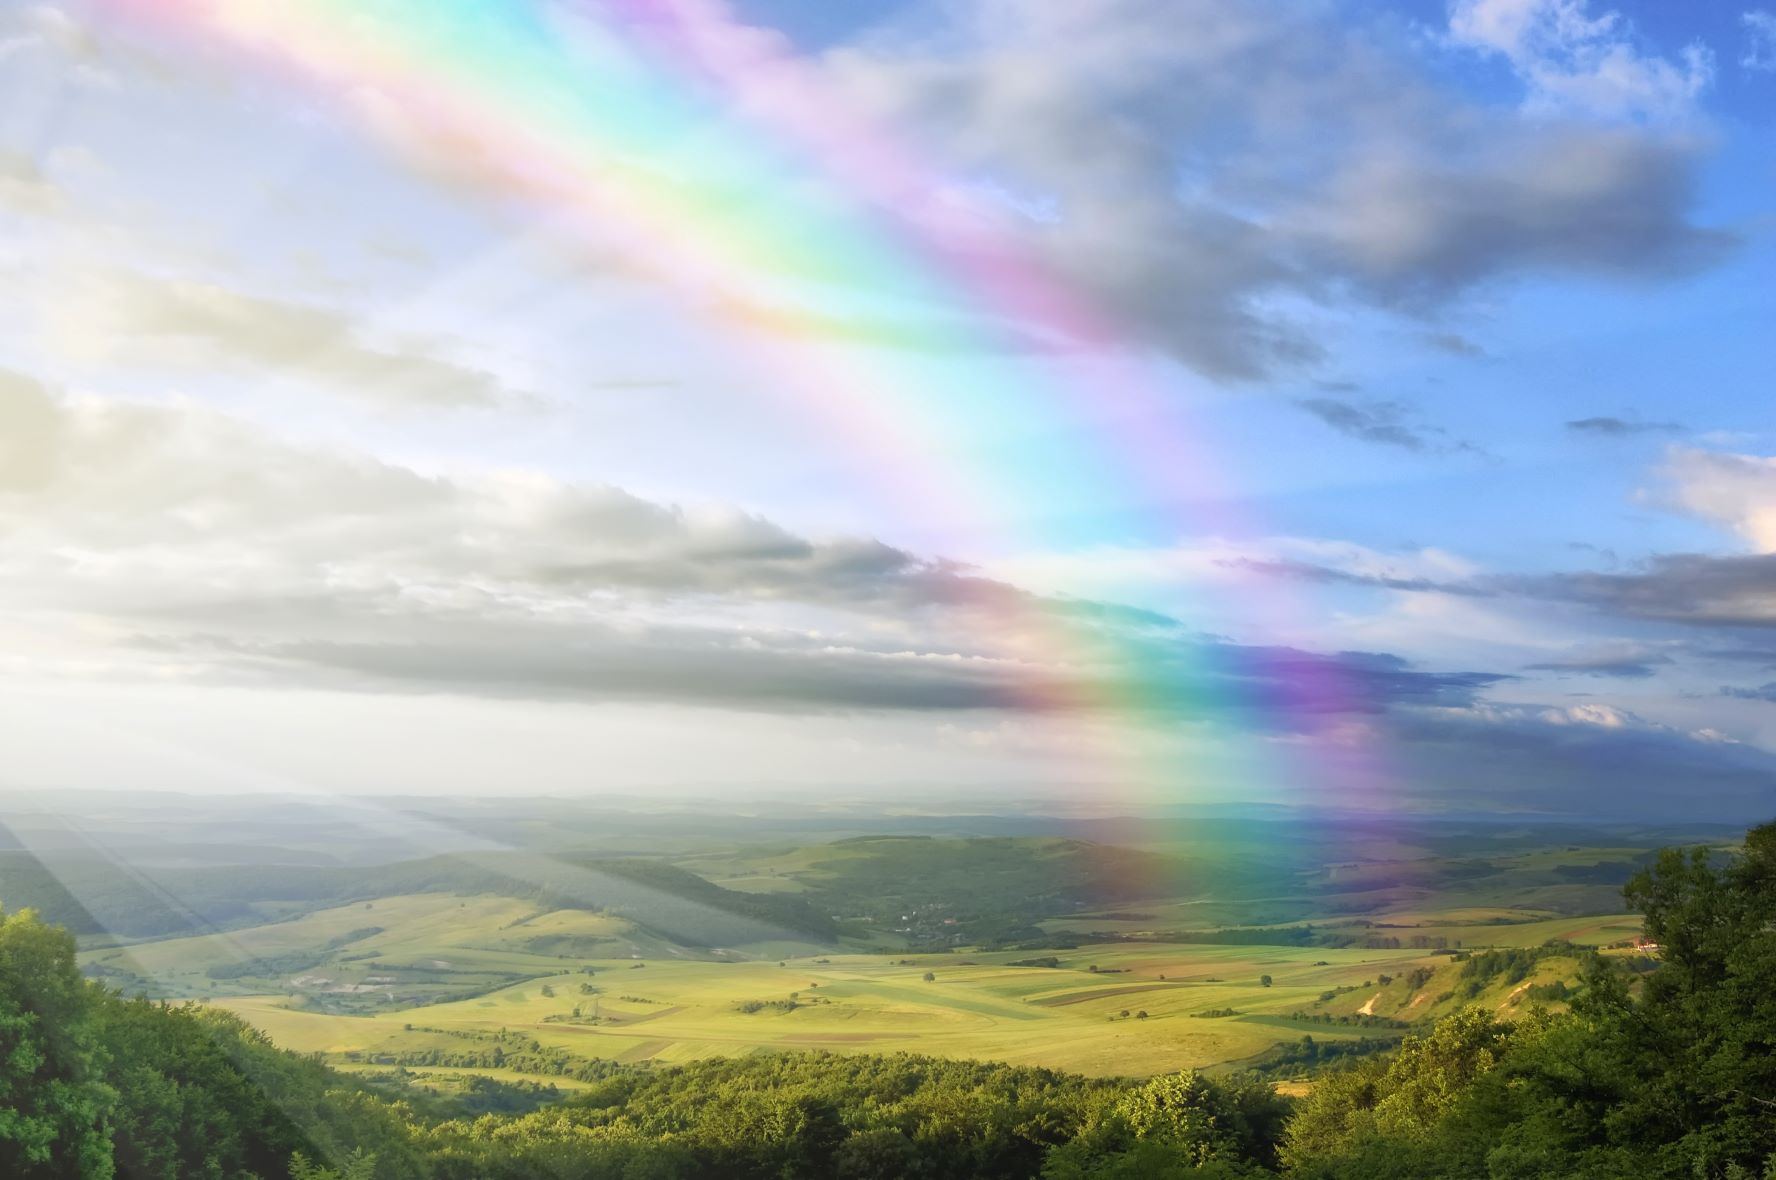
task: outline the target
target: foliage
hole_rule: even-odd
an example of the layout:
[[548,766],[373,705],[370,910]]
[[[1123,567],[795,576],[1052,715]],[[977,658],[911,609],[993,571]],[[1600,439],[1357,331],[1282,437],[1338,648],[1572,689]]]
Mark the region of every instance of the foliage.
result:
[[[1445,1020],[1426,1038],[1408,1038],[1398,1055],[1322,1077],[1289,1129],[1284,1159],[1302,1177],[1753,1177],[1776,1168],[1776,847],[1776,824],[1751,830],[1739,855],[1669,849],[1631,880],[1624,893],[1645,918],[1647,936],[1658,944],[1662,965],[1642,978],[1621,961],[1589,956],[1579,988],[1566,996],[1571,1012],[1557,1017],[1538,1012],[1510,1027],[1475,1008]],[[1477,956],[1463,967],[1510,979],[1527,977],[1523,958]]]
[[20,1178],[66,1176],[110,1177],[109,1151],[99,1123],[116,1095],[99,1079],[105,1059],[94,1032],[86,985],[76,971],[74,939],[64,931],[41,923],[29,910],[0,918],[0,1175]]

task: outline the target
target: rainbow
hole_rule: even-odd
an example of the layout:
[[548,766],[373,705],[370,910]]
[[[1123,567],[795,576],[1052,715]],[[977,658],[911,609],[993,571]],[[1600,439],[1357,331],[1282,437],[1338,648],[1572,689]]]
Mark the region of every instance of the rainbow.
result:
[[[1059,480],[1116,506],[1141,505],[1147,538],[1175,539],[1178,513],[1191,511],[1200,530],[1235,539],[1258,531],[1225,513],[1202,519],[1227,486],[1198,430],[1183,420],[1178,392],[1100,312],[978,211],[942,200],[948,179],[906,144],[852,110],[775,36],[743,26],[709,0],[109,0],[121,18],[206,42],[338,103],[415,151],[471,162],[477,177],[597,241],[617,232],[640,247],[633,262],[691,297],[736,349],[767,373],[786,408],[852,448],[909,509],[936,519],[962,518],[979,548],[1064,546],[1064,522],[1043,524],[1022,509]],[[1251,771],[1319,802],[1362,803],[1386,776],[1324,720],[1352,691],[1324,662],[1300,661],[1284,700],[1206,700],[1213,649],[1156,662],[1153,647],[1072,609],[966,577],[958,585],[978,588],[977,607],[1016,623],[1021,705],[1082,714],[1191,716],[1209,708],[1286,713],[1309,739],[1288,749],[1248,742]],[[1082,778],[1147,787],[1169,800],[1193,774],[1122,738],[1100,741]],[[1005,445],[1007,423],[1037,421],[1049,446]],[[1287,610],[1275,589],[1253,587],[1243,599],[1271,614]]]

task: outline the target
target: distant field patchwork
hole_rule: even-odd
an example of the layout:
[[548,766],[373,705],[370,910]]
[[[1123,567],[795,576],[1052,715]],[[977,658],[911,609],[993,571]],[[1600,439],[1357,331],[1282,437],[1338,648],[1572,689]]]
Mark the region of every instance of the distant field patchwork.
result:
[[[395,1064],[406,1053],[456,1044],[453,1034],[507,1031],[588,1058],[677,1062],[704,1057],[815,1048],[834,1051],[911,1052],[1046,1066],[1099,1075],[1143,1074],[1244,1062],[1309,1032],[1318,1040],[1398,1035],[1397,1031],[1334,1022],[1338,1016],[1383,1015],[1415,1006],[1412,1017],[1449,1006],[1441,996],[1456,967],[1447,956],[1416,951],[1113,944],[1059,954],[1060,967],[1013,967],[1014,954],[889,957],[850,955],[758,962],[596,960],[587,964],[594,973],[563,973],[497,990],[473,999],[360,1017],[304,1011],[287,995],[216,1000],[289,1047],[369,1063]],[[1404,986],[1415,967],[1428,978],[1420,987]],[[1327,1023],[1292,1019],[1298,1013],[1317,1015]]]

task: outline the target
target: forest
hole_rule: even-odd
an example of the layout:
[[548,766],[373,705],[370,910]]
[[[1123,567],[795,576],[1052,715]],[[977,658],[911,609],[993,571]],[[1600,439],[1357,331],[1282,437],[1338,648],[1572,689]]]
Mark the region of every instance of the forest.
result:
[[[1476,1006],[1415,1031],[1390,1052],[1330,1054],[1304,1098],[1288,1098],[1257,1073],[1170,1073],[1145,1081],[1096,1079],[1040,1069],[909,1056],[760,1055],[673,1067],[610,1066],[566,1098],[480,1084],[473,1106],[358,1079],[277,1047],[234,1017],[203,1006],[130,999],[78,974],[73,936],[24,910],[0,918],[0,1176],[33,1178],[415,1180],[731,1177],[1265,1177],[1702,1177],[1737,1180],[1776,1176],[1776,823],[1751,829],[1738,852],[1667,848],[1624,891],[1659,951],[1655,970],[1634,972],[1610,956],[1593,955],[1558,1012],[1535,1004],[1509,1021]],[[1471,976],[1524,974],[1534,954],[1475,956]]]

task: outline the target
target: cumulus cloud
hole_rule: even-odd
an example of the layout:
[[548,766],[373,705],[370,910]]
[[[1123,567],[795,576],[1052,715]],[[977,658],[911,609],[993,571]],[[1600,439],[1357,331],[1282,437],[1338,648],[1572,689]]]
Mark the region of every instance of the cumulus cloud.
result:
[[1727,527],[1760,552],[1776,552],[1776,458],[1681,447],[1672,449],[1661,472],[1669,483],[1668,501],[1680,510]]
[[[1437,88],[1409,51],[1380,32],[1366,44],[1313,9],[1263,4],[1236,8],[1194,0],[1103,0],[1058,6],[1031,0],[972,0],[945,8],[946,22],[887,33],[829,55],[828,74],[869,108],[935,147],[951,172],[991,179],[984,191],[1039,254],[1128,323],[1208,374],[1240,379],[1321,354],[1322,343],[1284,310],[1288,298],[1322,300],[1339,291],[1415,316],[1429,316],[1477,286],[1512,274],[1568,272],[1609,277],[1657,277],[1708,265],[1732,240],[1690,221],[1698,142],[1678,131],[1599,119],[1603,93],[1613,83],[1623,103],[1654,106],[1672,66],[1621,50],[1618,34],[1589,33],[1580,47],[1595,84],[1581,89],[1579,73],[1538,75],[1543,86],[1595,97],[1554,117],[1479,107]],[[1472,4],[1457,11],[1470,40],[1523,53],[1542,42],[1525,26],[1512,35]]]
[[1336,178],[1324,203],[1301,213],[1306,244],[1320,262],[1376,301],[1403,310],[1429,312],[1490,279],[1513,274],[1566,272],[1605,278],[1662,278],[1695,270],[1717,261],[1733,243],[1730,234],[1693,227],[1685,213],[1693,201],[1693,147],[1686,142],[1618,129],[1561,125],[1474,145],[1465,160],[1382,153],[1354,163]]

